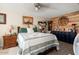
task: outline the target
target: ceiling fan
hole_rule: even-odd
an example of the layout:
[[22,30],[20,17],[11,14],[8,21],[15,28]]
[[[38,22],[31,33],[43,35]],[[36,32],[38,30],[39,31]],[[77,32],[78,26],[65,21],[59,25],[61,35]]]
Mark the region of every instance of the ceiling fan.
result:
[[50,8],[50,4],[46,3],[34,3],[34,7],[36,11],[37,11],[41,9],[45,9]]
[[38,11],[39,10],[41,6],[40,3],[34,3],[35,10]]

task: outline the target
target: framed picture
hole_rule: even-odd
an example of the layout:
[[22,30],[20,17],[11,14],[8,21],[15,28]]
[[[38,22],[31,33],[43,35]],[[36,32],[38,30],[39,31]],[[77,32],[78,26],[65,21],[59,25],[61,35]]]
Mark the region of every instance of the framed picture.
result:
[[38,25],[46,27],[47,23],[46,21],[38,21]]
[[38,24],[40,32],[46,32],[47,28],[47,22],[45,21],[38,21]]
[[33,24],[33,17],[29,16],[23,16],[23,24]]
[[6,24],[6,14],[0,13],[0,24]]

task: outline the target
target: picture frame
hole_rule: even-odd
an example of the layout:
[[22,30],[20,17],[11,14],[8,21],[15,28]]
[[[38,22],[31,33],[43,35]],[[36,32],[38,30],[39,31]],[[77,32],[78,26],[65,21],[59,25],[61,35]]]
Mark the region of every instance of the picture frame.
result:
[[0,13],[0,24],[6,24],[6,14],[2,13]]
[[45,26],[46,28],[47,22],[45,21],[38,21],[38,25],[43,26]]
[[44,32],[44,34],[47,30],[47,22],[45,21],[38,21],[38,25],[39,29],[40,32]]
[[33,17],[29,16],[23,16],[23,24],[33,24]]

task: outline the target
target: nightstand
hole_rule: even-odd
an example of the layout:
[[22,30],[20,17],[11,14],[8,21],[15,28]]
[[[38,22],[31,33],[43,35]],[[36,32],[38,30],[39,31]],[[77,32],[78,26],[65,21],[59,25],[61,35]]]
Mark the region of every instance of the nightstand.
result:
[[17,40],[16,42],[17,38],[17,35],[5,35],[7,36],[3,36],[3,43],[4,41],[3,45],[3,49],[14,47],[17,45]]

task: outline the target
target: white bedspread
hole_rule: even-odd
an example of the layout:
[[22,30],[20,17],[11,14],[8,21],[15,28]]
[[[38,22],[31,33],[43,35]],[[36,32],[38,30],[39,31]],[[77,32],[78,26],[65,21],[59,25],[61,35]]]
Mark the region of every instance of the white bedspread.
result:
[[[40,51],[38,53],[43,51],[51,47],[52,46],[57,46],[58,48],[59,44],[58,41],[55,35],[47,33],[44,33],[37,32],[33,33],[19,33],[18,35],[18,39],[17,39],[20,49],[21,47],[22,53],[26,50],[28,51],[25,53],[31,54],[37,51]],[[37,53],[36,52],[36,54],[37,54]]]

